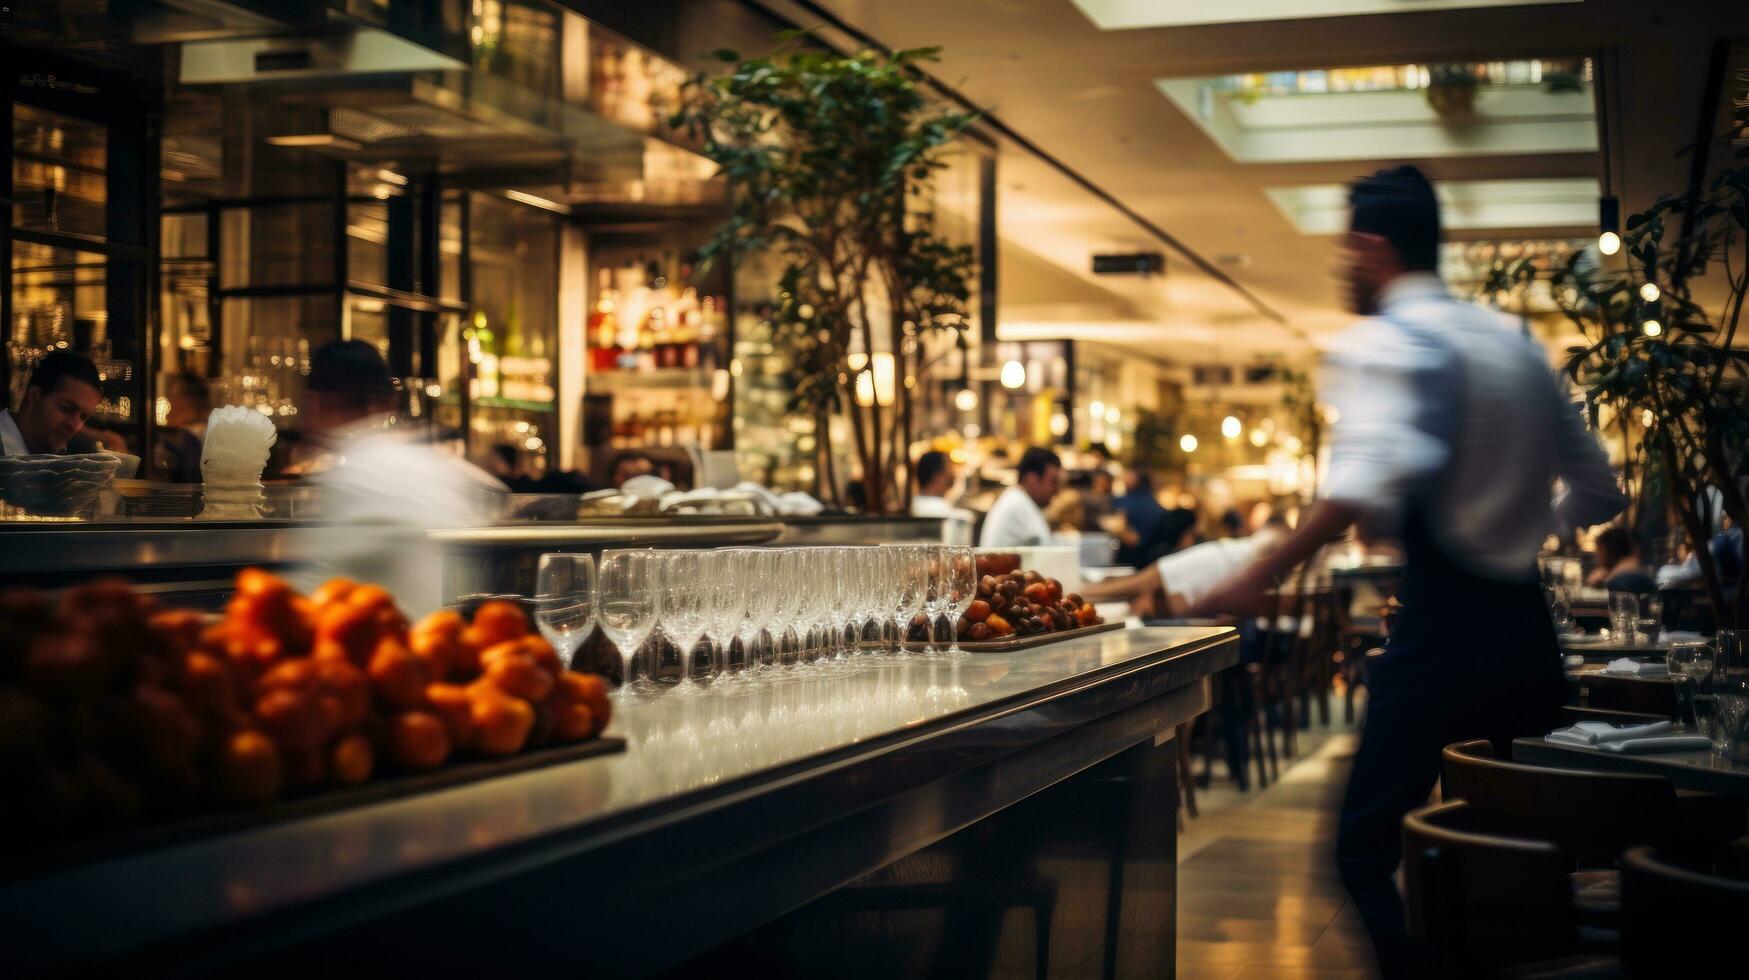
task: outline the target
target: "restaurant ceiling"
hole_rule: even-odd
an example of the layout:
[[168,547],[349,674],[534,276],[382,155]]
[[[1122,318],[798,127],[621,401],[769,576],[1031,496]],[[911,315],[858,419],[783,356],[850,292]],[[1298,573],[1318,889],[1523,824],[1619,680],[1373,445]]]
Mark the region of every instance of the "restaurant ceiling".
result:
[[[1285,317],[1286,329],[1232,291],[1169,254],[1164,280],[1116,281],[1090,274],[1093,253],[1159,249],[1161,241],[1058,169],[1008,139],[999,161],[1002,330],[1016,335],[1073,334],[1079,328],[1189,356],[1216,350],[1246,357],[1260,348],[1297,352],[1351,323],[1329,273],[1335,259],[1328,215],[1308,234],[1279,203],[1284,190],[1313,198],[1381,166],[1413,161],[1452,190],[1544,189],[1548,200],[1481,201],[1454,213],[1460,238],[1584,234],[1579,202],[1593,182],[1621,196],[1627,214],[1687,185],[1689,164],[1678,152],[1695,140],[1715,38],[1749,35],[1749,5],[1739,2],[1608,0],[1545,4],[1229,1],[1220,5],[1189,2],[1106,4],[1068,0],[818,0],[760,0],[800,25],[821,25],[823,12],[890,47],[944,46],[932,74],[1150,224],[1167,233]],[[1478,140],[1482,152],[1439,152],[1441,118],[1429,109],[1425,92],[1385,93],[1386,113],[1412,124],[1394,139],[1359,140],[1363,120],[1345,137],[1340,116],[1358,103],[1321,99],[1244,104],[1225,136],[1173,90],[1222,76],[1339,67],[1593,58],[1603,92],[1532,89],[1478,92],[1475,117],[1443,135],[1446,143]],[[1296,121],[1326,131],[1318,152],[1246,154],[1233,148],[1273,130],[1291,131]],[[1174,26],[1101,31],[1094,7],[1154,11]],[[1185,24],[1192,12],[1212,9],[1243,23]],[[1288,7],[1324,13],[1315,19],[1256,20]]]

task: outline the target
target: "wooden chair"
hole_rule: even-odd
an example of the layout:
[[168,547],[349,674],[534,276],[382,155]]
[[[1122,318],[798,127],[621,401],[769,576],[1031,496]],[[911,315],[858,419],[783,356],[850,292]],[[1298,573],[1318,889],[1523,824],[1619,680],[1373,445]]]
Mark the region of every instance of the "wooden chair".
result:
[[1449,745],[1443,751],[1442,795],[1447,799],[1462,799],[1470,805],[1474,820],[1484,821],[1492,832],[1556,843],[1583,867],[1610,867],[1625,848],[1645,844],[1674,844],[1681,836],[1682,822],[1673,785],[1661,775],[1558,769],[1496,759],[1489,741],[1477,740]]
[[1712,976],[1720,965],[1736,960],[1741,968],[1738,930],[1749,920],[1749,882],[1717,877],[1685,868],[1652,848],[1639,846],[1622,855],[1623,918],[1622,953],[1627,975],[1634,977]]
[[1405,898],[1410,932],[1426,947],[1441,975],[1456,977],[1491,975],[1581,954],[1579,924],[1567,875],[1574,858],[1553,842],[1514,838],[1475,830],[1470,804],[1456,799],[1409,813],[1403,823]]

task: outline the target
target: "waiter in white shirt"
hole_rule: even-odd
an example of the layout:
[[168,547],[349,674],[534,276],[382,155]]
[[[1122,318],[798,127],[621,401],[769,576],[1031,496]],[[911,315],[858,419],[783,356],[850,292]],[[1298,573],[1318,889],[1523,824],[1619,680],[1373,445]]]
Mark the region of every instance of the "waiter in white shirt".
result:
[[945,498],[956,482],[957,476],[951,459],[945,452],[931,450],[919,456],[913,470],[916,483],[916,492],[912,498],[910,513],[915,517],[942,519],[942,543],[954,546],[971,546],[974,516],[967,510],[955,507]]
[[1059,457],[1047,449],[1032,447],[1024,452],[1018,466],[1017,483],[1006,488],[991,508],[980,531],[979,546],[985,548],[1031,547],[1049,544],[1052,538],[1051,528],[1042,510],[1056,494],[1060,485],[1062,469]]
[[[1400,596],[1404,607],[1384,653],[1367,662],[1368,712],[1342,811],[1337,847],[1338,865],[1387,977],[1428,975],[1406,930],[1401,900],[1392,878],[1401,856],[1401,819],[1426,801],[1440,773],[1442,746],[1463,739],[1489,738],[1501,752],[1514,737],[1542,734],[1558,726],[1565,690],[1557,643],[1539,584],[1536,556],[1550,531],[1605,522],[1626,505],[1605,455],[1550,372],[1545,352],[1508,319],[1450,297],[1436,274],[1440,232],[1437,200],[1425,176],[1410,166],[1361,179],[1351,189],[1351,229],[1345,239],[1345,277],[1354,311],[1368,318],[1342,338],[1330,361],[1325,398],[1339,410],[1326,494],[1285,543],[1193,607],[1193,615],[1254,611],[1266,590],[1356,523],[1402,541],[1406,566]],[[1557,478],[1564,486],[1550,503]]]

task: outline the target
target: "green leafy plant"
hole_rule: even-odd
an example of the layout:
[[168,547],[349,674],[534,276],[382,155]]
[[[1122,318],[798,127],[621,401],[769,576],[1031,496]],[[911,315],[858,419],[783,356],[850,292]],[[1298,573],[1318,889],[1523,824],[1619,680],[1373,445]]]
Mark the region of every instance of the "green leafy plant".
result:
[[[765,58],[745,59],[726,49],[715,56],[729,66],[721,76],[700,75],[688,84],[670,125],[687,134],[727,177],[732,189],[732,215],[703,253],[706,260],[752,249],[774,252],[782,264],[772,324],[776,341],[793,353],[794,396],[789,409],[815,419],[828,496],[837,497],[837,480],[830,472],[829,417],[848,416],[870,512],[897,510],[906,503],[909,481],[902,476],[913,429],[911,384],[920,368],[924,336],[966,330],[974,263],[971,248],[937,237],[927,216],[913,207],[950,146],[976,118],[973,113],[949,111],[928,99],[917,83],[916,63],[935,59],[937,49],[841,54],[802,45],[806,35],[790,32],[787,46]],[[895,365],[892,399],[875,398],[873,354],[891,352]]]
[[[1638,450],[1651,482],[1667,491],[1705,578],[1720,626],[1749,625],[1749,589],[1739,587],[1733,604],[1709,548],[1714,518],[1711,489],[1736,527],[1749,526],[1744,484],[1749,475],[1749,351],[1735,346],[1749,284],[1749,168],[1727,169],[1699,194],[1664,197],[1644,212],[1630,216],[1624,238],[1625,270],[1603,269],[1591,252],[1581,252],[1556,276],[1557,293],[1564,310],[1588,341],[1569,350],[1568,371],[1583,390],[1595,424],[1600,406],[1609,406],[1618,418],[1639,420],[1646,426]],[[1697,288],[1713,287],[1708,297],[1723,302],[1710,312],[1697,298]],[[1709,273],[1722,272],[1722,284]]]

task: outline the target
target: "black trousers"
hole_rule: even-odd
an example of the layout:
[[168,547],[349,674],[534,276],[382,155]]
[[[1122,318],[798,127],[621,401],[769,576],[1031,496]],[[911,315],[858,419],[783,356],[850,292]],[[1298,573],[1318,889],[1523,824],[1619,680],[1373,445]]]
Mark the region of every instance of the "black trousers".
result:
[[1484,579],[1462,569],[1412,521],[1401,614],[1385,653],[1366,662],[1368,700],[1361,739],[1341,812],[1336,859],[1343,881],[1370,934],[1384,977],[1418,977],[1431,973],[1407,931],[1402,900],[1392,877],[1402,857],[1402,817],[1426,802],[1440,775],[1442,747],[1454,742],[1482,738],[1492,740],[1498,757],[1507,758],[1513,738],[1543,734],[1561,725],[1566,689],[1553,628],[1538,584]]

